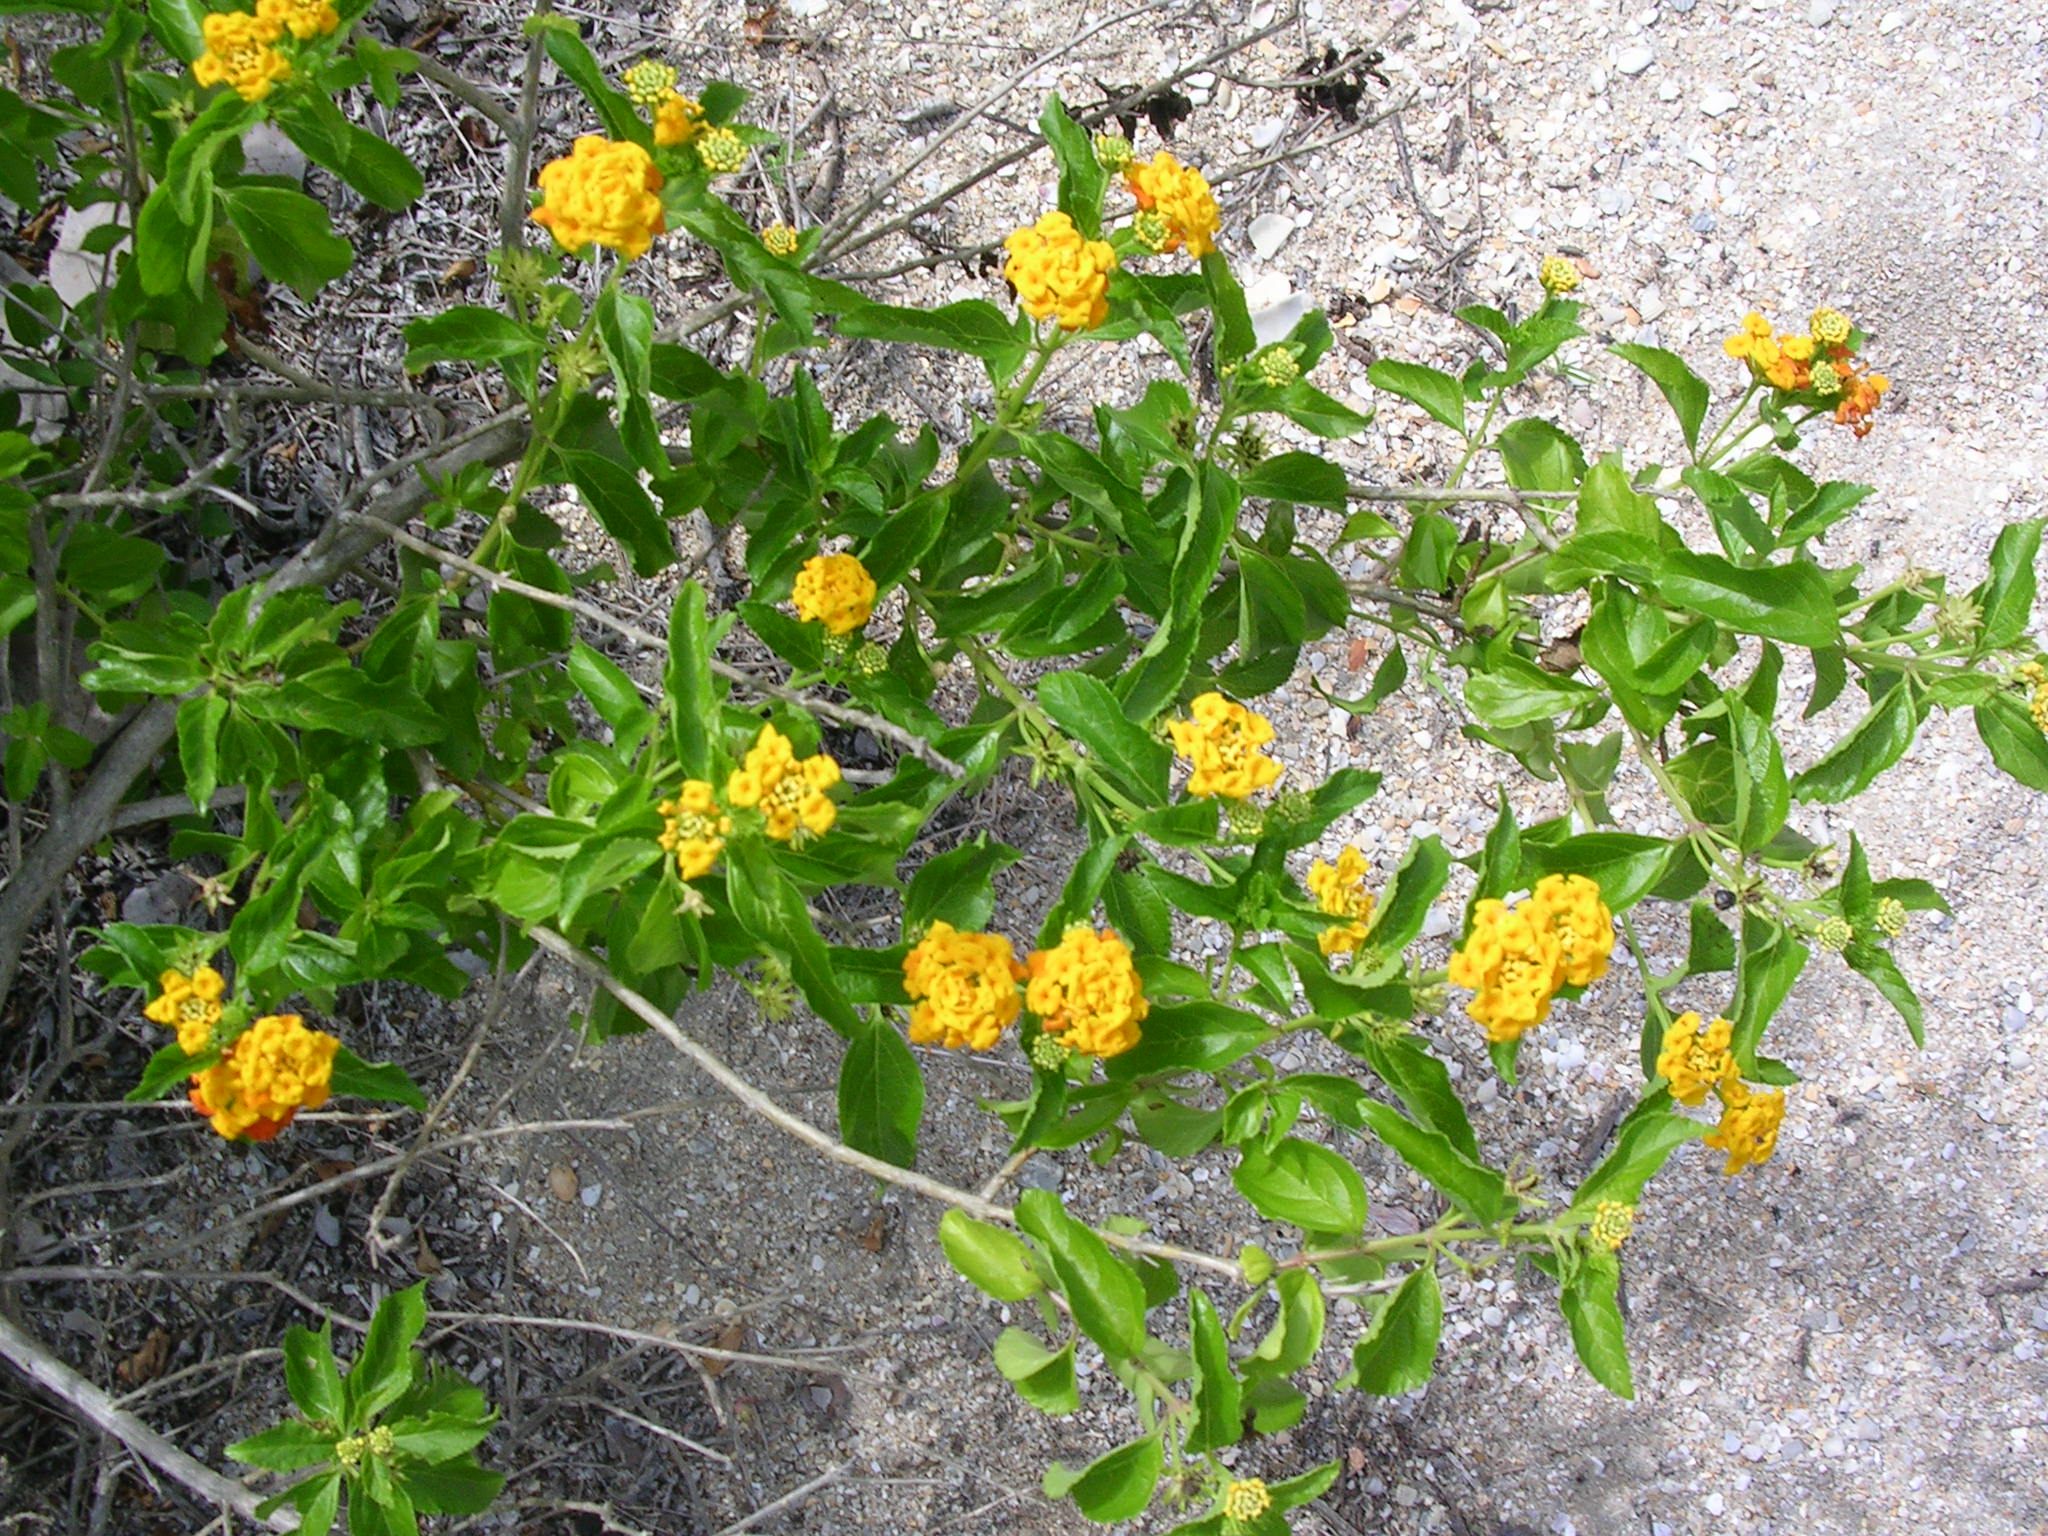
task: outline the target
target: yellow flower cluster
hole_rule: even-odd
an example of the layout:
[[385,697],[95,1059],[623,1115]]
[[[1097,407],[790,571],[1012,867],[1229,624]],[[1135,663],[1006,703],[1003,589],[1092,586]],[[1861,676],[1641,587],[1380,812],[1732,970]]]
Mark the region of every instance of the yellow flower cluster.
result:
[[1247,1524],[1257,1521],[1272,1507],[1272,1497],[1264,1480],[1252,1478],[1231,1481],[1226,1485],[1223,1501],[1223,1512],[1226,1520]]
[[219,1064],[193,1076],[188,1099],[223,1138],[268,1141],[289,1123],[300,1108],[318,1108],[329,1099],[333,1064],[340,1043],[334,1036],[307,1028],[297,1015],[273,1015],[257,1019],[231,1046]]
[[674,92],[678,76],[674,66],[650,58],[642,60],[622,71],[620,79],[630,100],[644,110],[655,110]]
[[1771,324],[1761,313],[1751,312],[1745,318],[1739,331],[1724,340],[1724,350],[1728,356],[1747,360],[1754,376],[1783,391],[1796,392],[1810,387],[1812,381],[1810,365],[1815,355],[1815,340],[1810,334],[1774,333]]
[[644,254],[666,225],[658,194],[665,180],[647,151],[635,143],[588,135],[577,138],[571,155],[551,161],[538,175],[544,203],[531,216],[549,230],[563,250],[575,252],[594,244],[617,250],[628,261]]
[[1718,1017],[1703,1027],[1700,1014],[1688,1012],[1677,1017],[1665,1031],[1656,1065],[1657,1073],[1667,1081],[1672,1098],[1681,1105],[1696,1106],[1704,1102],[1706,1093],[1737,1070],[1731,1049],[1732,1027],[1730,1021]]
[[1083,1054],[1107,1057],[1129,1050],[1140,1041],[1139,1026],[1150,1010],[1130,952],[1115,930],[1070,926],[1055,949],[1033,951],[1026,962],[1026,1006],[1039,1018],[1045,1031],[1059,1036],[1064,1045]]
[[1635,1206],[1626,1203],[1610,1200],[1603,1200],[1597,1203],[1594,1217],[1586,1229],[1588,1238],[1612,1251],[1619,1251],[1631,1233],[1635,1214]]
[[841,782],[840,766],[828,755],[820,754],[798,761],[788,738],[771,725],[765,723],[739,769],[729,776],[725,796],[735,807],[758,808],[766,819],[767,836],[779,841],[794,841],[800,828],[813,835],[823,835],[836,822],[836,806],[826,792]]
[[1190,706],[1191,719],[1170,722],[1168,728],[1177,754],[1192,761],[1194,769],[1187,787],[1190,795],[1244,800],[1281,778],[1282,766],[1263,755],[1259,749],[1276,739],[1270,721],[1213,691],[1197,697]]
[[1016,962],[1010,941],[1001,935],[961,933],[942,920],[934,922],[924,938],[906,956],[903,967],[905,990],[913,1001],[909,1037],[914,1044],[937,1043],[949,1049],[989,1050],[996,1044],[1003,1030],[1017,1019],[1021,1006],[1018,984],[1025,976],[1024,967]]
[[861,629],[870,617],[878,587],[860,560],[849,552],[815,556],[806,562],[794,581],[792,600],[797,616],[803,622],[821,622],[831,636],[844,635]]
[[745,142],[737,132],[728,126],[701,127],[694,137],[696,153],[706,170],[714,174],[730,174],[740,170],[746,165],[747,151]]
[[1035,225],[1015,231],[1003,242],[1008,255],[1003,274],[1016,292],[1022,309],[1034,319],[1056,318],[1061,328],[1069,332],[1101,325],[1106,318],[1108,277],[1117,260],[1109,243],[1085,239],[1067,214],[1055,210],[1042,216]]
[[653,138],[657,147],[671,147],[689,143],[705,130],[707,123],[702,107],[697,100],[672,89],[656,103],[653,114]]
[[1553,295],[1562,295],[1573,291],[1580,285],[1581,274],[1577,264],[1568,258],[1560,255],[1550,255],[1543,259],[1539,268],[1539,282],[1546,292]]
[[259,18],[279,25],[298,41],[304,42],[328,35],[337,30],[340,24],[339,14],[331,0],[258,0],[256,12]]
[[660,801],[656,810],[665,818],[665,827],[658,840],[661,847],[675,856],[680,877],[687,882],[709,873],[724,847],[725,835],[731,828],[730,818],[717,805],[712,784],[691,778],[682,784],[674,798]]
[[1771,1158],[1785,1113],[1785,1097],[1782,1090],[1756,1090],[1732,1074],[1715,1088],[1724,1108],[1717,1130],[1703,1138],[1704,1144],[1728,1154],[1724,1174],[1732,1177],[1750,1166],[1761,1166]]
[[1190,257],[1198,258],[1216,249],[1214,237],[1220,227],[1220,208],[1208,184],[1199,171],[1181,164],[1172,154],[1161,149],[1149,163],[1133,163],[1126,169],[1127,183],[1141,211],[1163,217],[1167,229],[1164,239],[1150,245],[1158,253],[1170,253],[1185,244]]
[[1347,921],[1323,930],[1318,937],[1319,948],[1325,956],[1353,953],[1366,939],[1376,899],[1363,885],[1370,868],[1362,850],[1346,844],[1334,866],[1320,859],[1313,861],[1306,884],[1323,912]]
[[159,978],[160,995],[145,1007],[143,1014],[153,1022],[176,1029],[178,1046],[189,1056],[198,1056],[210,1047],[214,1032],[222,1020],[225,981],[221,974],[211,966],[200,965],[189,975],[169,968]]
[[1602,900],[1598,883],[1582,875],[1543,876],[1537,883],[1526,906],[1532,917],[1556,933],[1563,951],[1563,984],[1584,987],[1606,975],[1615,937],[1612,914]]
[[1722,1115],[1715,1131],[1704,1138],[1705,1144],[1728,1153],[1725,1173],[1733,1176],[1749,1166],[1759,1166],[1770,1159],[1785,1112],[1783,1091],[1756,1089],[1744,1082],[1731,1048],[1732,1024],[1718,1017],[1703,1028],[1700,1015],[1690,1011],[1673,1020],[1664,1033],[1656,1070],[1666,1081],[1674,1101],[1691,1107],[1703,1103],[1710,1087],[1722,1103]]
[[226,84],[246,101],[257,102],[268,96],[273,86],[292,77],[291,62],[274,46],[285,30],[280,20],[242,12],[205,14],[201,23],[205,49],[192,65],[194,79],[202,88]]
[[784,258],[795,255],[799,248],[800,238],[797,230],[786,223],[777,222],[771,224],[762,230],[761,237],[764,247],[773,255]]
[[1450,958],[1448,980],[1477,993],[1466,1013],[1484,1027],[1490,1042],[1512,1042],[1547,1018],[1552,997],[1564,985],[1585,986],[1605,974],[1613,945],[1612,915],[1600,897],[1598,883],[1579,875],[1551,875],[1540,878],[1530,897],[1512,909],[1498,899],[1485,899],[1476,904],[1471,932],[1463,946]]
[[2019,675],[2030,691],[2029,710],[2033,722],[2044,734],[2048,734],[2048,666],[2037,660],[2029,660],[2019,668]]

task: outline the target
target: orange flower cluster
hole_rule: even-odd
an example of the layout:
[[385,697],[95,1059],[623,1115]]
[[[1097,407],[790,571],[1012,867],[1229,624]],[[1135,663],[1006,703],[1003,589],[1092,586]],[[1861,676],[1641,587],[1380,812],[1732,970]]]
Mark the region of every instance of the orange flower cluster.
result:
[[1871,418],[1891,385],[1885,375],[1866,370],[1856,359],[1857,337],[1853,323],[1839,310],[1825,307],[1815,310],[1804,333],[1775,332],[1768,318],[1755,311],[1745,316],[1740,330],[1723,340],[1724,352],[1747,363],[1754,379],[1786,394],[1808,395],[1821,402],[1834,401],[1834,421],[1851,427],[1858,438],[1868,434]]
[[659,195],[665,179],[647,151],[634,143],[588,135],[577,138],[571,155],[551,161],[538,175],[544,203],[531,214],[534,220],[549,229],[563,250],[574,252],[595,244],[617,250],[627,261],[643,255],[666,226]]
[[188,1099],[223,1138],[268,1141],[290,1123],[300,1108],[318,1108],[330,1098],[332,1070],[340,1042],[333,1035],[307,1028],[297,1015],[278,1015],[259,1018],[231,1044],[218,1064],[192,1076]]

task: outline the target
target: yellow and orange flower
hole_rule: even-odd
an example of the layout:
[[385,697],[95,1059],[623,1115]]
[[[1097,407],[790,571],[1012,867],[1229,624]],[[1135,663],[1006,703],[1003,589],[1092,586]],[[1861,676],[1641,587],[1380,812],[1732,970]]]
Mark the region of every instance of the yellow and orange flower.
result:
[[903,968],[906,994],[912,999],[909,1038],[914,1043],[936,1043],[950,1049],[989,1050],[998,1042],[1003,1030],[1016,1021],[1022,1008],[1019,985],[1026,971],[1016,960],[1010,941],[1002,935],[963,933],[942,920],[934,922],[922,940],[906,955]]
[[659,100],[653,115],[653,139],[657,147],[672,147],[690,143],[706,130],[707,120],[699,101],[671,88]]
[[292,1014],[260,1017],[230,1047],[219,1064],[193,1076],[189,1100],[223,1138],[269,1141],[303,1108],[317,1108],[327,1102],[339,1041],[331,1034],[306,1028],[301,1018]]
[[1127,184],[1141,211],[1164,219],[1164,237],[1146,242],[1159,253],[1169,253],[1185,245],[1190,257],[1198,258],[1216,249],[1214,237],[1220,227],[1220,208],[1202,173],[1179,162],[1172,154],[1161,149],[1149,163],[1131,163],[1126,172]]
[[297,40],[303,42],[328,35],[337,30],[340,24],[339,14],[331,0],[258,0],[256,14],[261,19],[275,23]]
[[571,155],[554,160],[542,169],[538,178],[544,201],[531,217],[549,229],[562,249],[573,252],[595,245],[612,248],[628,261],[646,253],[654,237],[665,231],[665,218],[658,194],[665,180],[649,153],[638,144],[588,135],[576,139]]
[[1657,1074],[1665,1079],[1675,1102],[1693,1107],[1703,1103],[1709,1090],[1739,1074],[1731,1051],[1732,1023],[1720,1017],[1703,1026],[1700,1014],[1689,1011],[1673,1020],[1664,1033],[1656,1066]]
[[1564,957],[1560,935],[1525,904],[1512,910],[1501,900],[1488,898],[1477,903],[1469,936],[1448,962],[1448,981],[1477,993],[1467,1008],[1468,1015],[1483,1026],[1490,1042],[1512,1042],[1547,1018],[1552,997],[1563,979]]
[[1025,1006],[1040,1019],[1043,1029],[1074,1051],[1104,1057],[1120,1054],[1138,1044],[1141,1024],[1150,1009],[1129,949],[1113,930],[1069,927],[1054,949],[1033,951],[1027,959]]
[[1724,1111],[1715,1131],[1703,1138],[1705,1145],[1727,1153],[1726,1175],[1734,1176],[1748,1167],[1761,1166],[1771,1158],[1785,1113],[1785,1097],[1782,1090],[1755,1090],[1735,1076],[1716,1086]]
[[1326,956],[1353,953],[1366,939],[1375,906],[1375,897],[1363,887],[1370,868],[1364,853],[1353,845],[1344,846],[1334,866],[1320,859],[1313,861],[1306,884],[1323,912],[1346,921],[1323,930],[1318,936],[1319,949]]
[[174,969],[166,969],[159,978],[160,995],[143,1009],[146,1018],[176,1030],[178,1045],[188,1056],[196,1056],[208,1049],[223,1013],[221,1000],[225,992],[225,979],[211,966],[199,965],[189,976]]

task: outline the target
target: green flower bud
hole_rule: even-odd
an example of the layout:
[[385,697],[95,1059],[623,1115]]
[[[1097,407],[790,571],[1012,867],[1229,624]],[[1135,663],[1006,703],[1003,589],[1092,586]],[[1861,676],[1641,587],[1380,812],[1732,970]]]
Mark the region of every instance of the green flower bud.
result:
[[1263,349],[1250,360],[1251,370],[1257,379],[1270,387],[1282,388],[1298,379],[1301,373],[1299,361],[1293,348],[1283,343],[1276,343]]
[[1098,165],[1112,173],[1119,173],[1131,164],[1135,156],[1134,148],[1130,140],[1121,133],[1103,132],[1094,135],[1093,148]]
[[1879,900],[1874,913],[1873,924],[1879,932],[1888,938],[1897,938],[1904,933],[1908,924],[1909,915],[1903,903],[1892,897],[1886,897]]
[[1814,931],[1813,938],[1820,947],[1834,953],[1841,953],[1855,937],[1854,929],[1847,920],[1839,916],[1830,916],[1822,921]]
[[1068,1048],[1055,1036],[1041,1031],[1033,1040],[1028,1053],[1033,1066],[1045,1072],[1058,1072],[1063,1071],[1069,1056]]

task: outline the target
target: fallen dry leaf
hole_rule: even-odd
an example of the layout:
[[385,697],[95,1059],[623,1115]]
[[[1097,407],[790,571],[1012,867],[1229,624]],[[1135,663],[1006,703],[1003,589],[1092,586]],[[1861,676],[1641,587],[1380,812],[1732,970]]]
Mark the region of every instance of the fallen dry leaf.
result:
[[475,276],[478,264],[474,258],[463,258],[450,263],[443,273],[440,280],[445,285],[453,286],[465,283]]
[[[729,1351],[743,1351],[748,1341],[746,1325],[741,1317],[730,1319],[712,1342],[715,1347]],[[706,1358],[700,1363],[705,1374],[715,1377],[723,1374],[732,1362],[715,1358]]]
[[887,1212],[883,1209],[877,1209],[866,1229],[858,1233],[856,1239],[860,1247],[870,1253],[880,1252],[885,1244],[887,1225]]
[[124,1384],[134,1386],[153,1380],[162,1374],[169,1357],[172,1343],[171,1335],[161,1327],[152,1329],[139,1349],[117,1365],[117,1375]]
[[1371,647],[1368,640],[1363,636],[1352,638],[1347,649],[1346,665],[1349,671],[1356,672],[1362,669],[1371,654]]

